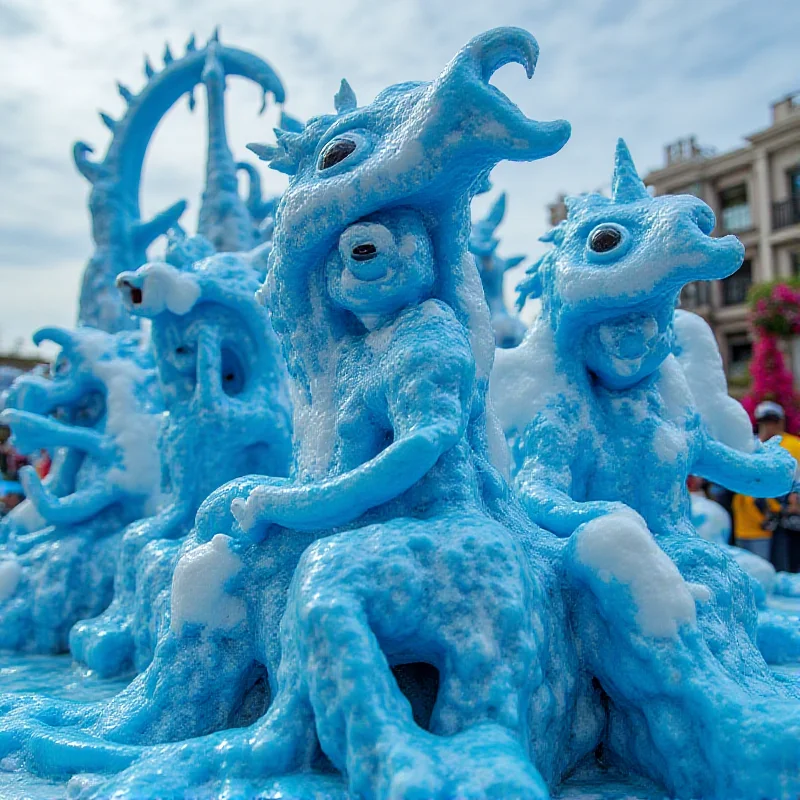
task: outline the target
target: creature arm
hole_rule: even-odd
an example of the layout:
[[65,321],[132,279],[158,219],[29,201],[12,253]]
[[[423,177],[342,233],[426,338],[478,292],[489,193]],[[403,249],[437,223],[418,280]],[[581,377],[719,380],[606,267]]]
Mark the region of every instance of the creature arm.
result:
[[242,529],[251,533],[269,521],[298,531],[337,527],[353,521],[370,509],[388,502],[406,491],[426,475],[442,455],[462,438],[467,425],[474,378],[474,364],[468,343],[462,336],[446,337],[447,331],[439,331],[437,338],[430,338],[418,327],[414,338],[407,336],[408,341],[395,343],[382,365],[387,374],[387,399],[388,415],[393,428],[394,440],[371,460],[345,473],[320,482],[291,487],[278,478],[254,490],[247,501],[234,501],[232,508]]
[[537,525],[562,537],[570,536],[580,525],[605,514],[626,509],[624,504],[616,502],[592,501],[578,501],[574,499],[572,462],[579,444],[570,435],[566,422],[550,418],[541,413],[533,420],[524,433],[525,460],[515,478],[515,486],[528,514]]
[[33,467],[24,467],[20,472],[20,481],[27,497],[42,517],[49,523],[55,525],[74,524],[82,522],[95,515],[118,500],[122,493],[118,488],[98,482],[87,488],[61,498],[57,497],[44,485]]
[[704,438],[700,455],[693,466],[692,472],[697,475],[735,492],[757,497],[779,497],[791,492],[796,481],[797,463],[790,453],[780,445],[779,437],[772,438],[752,453],[743,453],[708,436]]
[[110,438],[89,428],[67,425],[50,418],[16,409],[6,409],[0,416],[0,421],[12,428],[15,438],[19,441],[21,449],[29,452],[41,448],[69,447],[107,461],[113,456],[113,447]]

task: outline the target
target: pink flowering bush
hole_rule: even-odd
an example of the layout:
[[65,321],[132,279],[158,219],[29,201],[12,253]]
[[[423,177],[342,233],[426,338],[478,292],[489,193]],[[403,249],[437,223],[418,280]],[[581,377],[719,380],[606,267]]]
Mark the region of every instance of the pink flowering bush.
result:
[[794,389],[794,379],[791,371],[787,368],[784,357],[779,348],[777,337],[763,332],[763,329],[756,328],[757,336],[750,365],[752,384],[750,391],[742,400],[743,405],[753,420],[755,407],[764,400],[770,400],[781,405],[785,409],[787,430],[791,433],[800,432],[800,400]]
[[756,331],[773,336],[788,336],[800,334],[800,287],[794,282],[781,282],[764,284],[753,288],[750,299],[751,307],[751,322]]

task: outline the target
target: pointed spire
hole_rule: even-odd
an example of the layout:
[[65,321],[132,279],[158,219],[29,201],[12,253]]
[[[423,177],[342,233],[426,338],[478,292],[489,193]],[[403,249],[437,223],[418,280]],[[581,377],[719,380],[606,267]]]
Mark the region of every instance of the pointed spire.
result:
[[174,58],[168,43],[166,43],[163,55],[163,60],[166,67],[173,62]]
[[337,114],[343,114],[357,109],[357,101],[356,96],[346,79],[342,79],[339,90],[334,97],[334,106]]
[[485,222],[490,226],[493,232],[500,224],[505,216],[506,206],[506,193],[502,192],[494,202],[490,208],[485,218]]
[[612,181],[612,201],[616,203],[630,203],[649,198],[647,190],[637,172],[630,153],[624,140],[620,138],[617,143],[615,157],[615,166]]
[[117,88],[120,95],[126,103],[130,104],[134,96],[132,92],[123,84],[121,82],[117,82]]
[[154,76],[155,71],[150,61],[148,56],[145,56],[144,63],[144,71],[145,75],[148,80]]
[[111,116],[104,112],[100,111],[99,114],[100,117],[105,126],[113,133],[116,128],[116,122]]
[[186,46],[186,52],[188,53],[196,51],[196,38],[193,32],[188,40]]
[[220,32],[220,26],[218,25],[214,27],[211,37],[208,42],[219,42]]
[[282,111],[279,122],[279,127],[283,130],[295,133],[302,133],[305,127],[304,123],[298,119]]
[[247,143],[246,148],[255,154],[261,161],[270,161],[283,153],[283,149],[275,145],[258,143]]

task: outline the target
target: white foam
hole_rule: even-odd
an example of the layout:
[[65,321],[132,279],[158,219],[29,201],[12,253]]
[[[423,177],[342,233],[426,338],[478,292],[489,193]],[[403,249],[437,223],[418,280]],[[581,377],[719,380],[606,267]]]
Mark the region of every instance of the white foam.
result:
[[227,594],[225,587],[228,581],[240,572],[243,566],[241,559],[230,550],[231,537],[217,533],[210,542],[199,546],[183,555],[178,562],[173,575],[171,605],[171,629],[178,634],[186,623],[203,625],[207,630],[230,630],[245,618],[246,612],[244,601]]
[[7,557],[0,561],[0,602],[3,602],[14,595],[18,587],[22,572],[22,568],[19,562],[16,558],[9,558]]
[[684,373],[700,415],[713,438],[741,452],[750,453],[757,448],[748,414],[740,403],[728,395],[727,384],[717,342],[709,326],[700,316],[679,309],[675,314],[674,326],[678,348],[677,359]]
[[194,306],[201,294],[201,290],[194,275],[181,272],[170,265],[162,263],[152,263],[141,269],[144,279],[142,287],[143,301],[140,308],[152,315],[156,315],[166,310],[180,316],[187,314]]
[[552,333],[547,324],[538,320],[518,347],[511,349],[497,349],[489,389],[492,405],[502,428],[507,436],[524,431],[530,421],[557,395],[566,395],[572,391],[567,378],[558,370]]
[[[589,522],[577,533],[576,550],[579,561],[594,572],[605,583],[616,581],[628,587],[636,608],[635,618],[641,632],[646,636],[660,638],[671,638],[676,636],[681,625],[696,623],[695,599],[690,586],[686,583],[673,562],[659,547],[640,516],[632,511],[609,514]],[[707,599],[705,594],[695,586],[695,592]]]

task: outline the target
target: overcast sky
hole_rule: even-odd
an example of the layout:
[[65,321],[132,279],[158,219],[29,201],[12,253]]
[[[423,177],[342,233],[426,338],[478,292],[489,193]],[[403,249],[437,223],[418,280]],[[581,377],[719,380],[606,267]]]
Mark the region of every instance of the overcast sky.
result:
[[[721,150],[741,145],[742,137],[769,124],[769,102],[800,86],[800,2],[793,0],[361,0],[0,0],[0,351],[22,336],[29,351],[32,331],[45,324],[73,324],[81,272],[92,251],[86,202],[88,185],[71,164],[72,141],[83,139],[103,152],[110,136],[95,113],[99,108],[119,117],[123,106],[114,86],[117,78],[136,92],[141,87],[143,54],[159,63],[166,41],[177,54],[192,31],[203,41],[219,23],[223,42],[259,53],[279,72],[287,91],[287,111],[301,118],[330,110],[340,78],[347,77],[363,105],[389,84],[407,80],[430,80],[472,35],[497,25],[519,25],[535,34],[542,50],[536,74],[530,83],[519,65],[508,65],[494,80],[528,115],[539,119],[568,118],[573,126],[572,139],[558,156],[529,165],[500,165],[493,174],[495,189],[509,192],[508,214],[502,230],[502,254],[542,252],[537,240],[546,228],[546,206],[560,191],[577,192],[608,186],[616,137],[626,138],[641,173],[661,165],[663,144],[690,133]],[[202,101],[191,115],[183,102],[162,122],[149,151],[143,183],[142,214],[149,215],[184,197],[191,202],[184,220],[193,230],[203,178],[205,129]],[[229,137],[236,156],[244,156],[246,141],[270,141],[275,112],[258,117],[259,97],[256,88],[233,79],[228,94]],[[278,191],[284,178],[264,168],[267,185]]]

